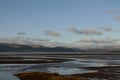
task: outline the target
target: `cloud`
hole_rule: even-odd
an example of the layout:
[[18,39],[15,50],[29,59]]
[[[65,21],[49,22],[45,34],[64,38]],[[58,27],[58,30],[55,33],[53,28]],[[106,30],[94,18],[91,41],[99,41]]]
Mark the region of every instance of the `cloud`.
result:
[[60,36],[60,33],[55,31],[49,30],[45,30],[44,33],[45,31],[45,35],[52,36],[52,37],[56,37]]
[[73,27],[72,27],[67,30],[70,32],[72,32],[76,34],[87,35],[102,35],[102,32],[100,31],[98,31],[94,29],[89,29],[79,30]]
[[26,33],[24,32],[18,32],[18,35],[26,35]]
[[26,40],[22,37],[4,37],[6,38],[1,38],[0,41],[0,43],[15,43],[24,44],[24,40]]
[[50,40],[46,39],[37,38],[31,37],[22,37],[16,36],[18,37],[10,37],[2,38],[0,39],[0,43],[11,43],[22,44],[31,45],[32,47],[36,47],[42,45],[40,46],[53,47],[60,47],[73,48],[88,49],[98,49],[96,48],[101,49],[107,49],[109,48],[110,50],[115,49],[120,49],[120,39],[110,38],[95,39],[94,38],[88,37],[86,39],[86,37],[72,43],[66,44],[68,43],[62,42],[51,42]]
[[49,43],[49,40],[47,39],[33,38],[25,37],[21,37],[17,36],[15,37],[8,37],[2,38],[0,39],[0,43],[12,43],[21,44],[34,45],[45,45]]
[[73,27],[71,27],[67,30],[70,32],[72,32],[76,34],[80,34],[80,31]]
[[19,36],[15,36],[13,37],[8,37],[2,38],[0,39],[0,43],[8,43],[12,44],[13,43],[18,44],[22,44],[31,45],[32,47],[36,47],[40,45],[42,46],[49,47],[70,47],[70,45],[66,43],[58,42],[51,42],[50,40],[46,39],[37,38],[31,37],[23,37]]
[[120,10],[108,10],[107,13],[112,14],[115,16],[117,17],[113,17],[115,20],[119,20],[120,22]]
[[105,12],[109,13],[107,14],[120,14],[120,10],[109,10]]
[[83,49],[88,48],[88,49],[91,48],[106,48],[110,46],[114,48],[117,48],[114,46],[118,46],[119,45],[120,47],[120,39],[109,38],[99,39],[95,39],[88,37],[90,38],[84,38],[74,42],[73,44],[72,42],[73,45],[79,48],[85,48]]
[[28,38],[34,41],[50,41],[48,39],[44,39],[36,38]]
[[120,16],[118,16],[113,18],[117,19],[116,20],[120,21]]
[[108,32],[112,32],[113,31],[112,27],[107,26],[99,28],[102,29],[104,31]]
[[102,35],[102,33],[103,32],[92,29],[84,29],[86,30],[81,30],[80,33],[86,35]]

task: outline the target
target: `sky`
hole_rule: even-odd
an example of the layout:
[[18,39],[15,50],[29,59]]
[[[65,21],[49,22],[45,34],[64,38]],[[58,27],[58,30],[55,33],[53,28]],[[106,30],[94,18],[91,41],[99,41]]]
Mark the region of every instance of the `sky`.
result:
[[0,0],[0,42],[3,43],[10,43],[31,44],[35,44],[49,46],[72,46],[83,47],[90,47],[91,45],[95,47],[99,47],[114,46],[120,47],[120,18],[120,0]]

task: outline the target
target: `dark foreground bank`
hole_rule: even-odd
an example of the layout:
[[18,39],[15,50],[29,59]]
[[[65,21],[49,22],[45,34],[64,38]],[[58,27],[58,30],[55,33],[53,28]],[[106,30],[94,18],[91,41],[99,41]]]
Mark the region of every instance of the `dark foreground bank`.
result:
[[82,77],[76,76],[72,76],[68,75],[64,76],[54,73],[49,73],[35,72],[31,72],[27,73],[23,73],[15,74],[15,76],[16,76],[21,80],[89,80],[87,79]]

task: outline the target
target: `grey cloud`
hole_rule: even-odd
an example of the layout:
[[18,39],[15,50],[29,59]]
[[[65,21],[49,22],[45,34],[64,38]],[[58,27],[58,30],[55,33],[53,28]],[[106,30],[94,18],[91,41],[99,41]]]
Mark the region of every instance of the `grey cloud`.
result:
[[36,38],[32,37],[21,37],[17,36],[15,37],[8,37],[2,38],[0,39],[0,43],[11,43],[22,44],[31,45],[32,47],[36,47],[40,45],[48,47],[57,47],[61,46],[64,47],[68,47],[71,45],[68,46],[68,44],[60,42],[51,42],[47,39]]
[[104,31],[111,32],[113,31],[112,27],[110,27],[104,26],[106,27],[102,27],[100,28]]
[[42,39],[36,38],[22,37],[16,36],[18,37],[8,37],[2,38],[0,39],[0,43],[11,43],[22,44],[35,45],[42,45],[50,43],[48,39]]
[[51,42],[47,39],[43,39],[37,38],[30,37],[32,38],[26,38],[24,39],[24,43],[31,45],[44,45],[44,46],[49,43]]
[[113,18],[117,19],[116,20],[120,21],[120,16],[118,16]]
[[73,27],[71,27],[67,30],[70,32],[72,32],[76,34],[80,34],[80,31]]
[[111,14],[115,14],[113,15],[117,17],[113,17],[114,19],[120,21],[120,10],[108,10],[107,13]]
[[18,35],[26,35],[26,33],[22,32],[18,32]]
[[62,42],[55,42],[51,45],[53,45],[53,47],[63,47],[72,48],[74,47],[70,44]]
[[92,29],[84,29],[86,30],[81,30],[80,32],[81,34],[90,35],[102,35],[102,33],[103,32]]
[[44,39],[36,38],[27,38],[28,40],[37,41],[50,41],[48,39]]
[[48,47],[61,47],[59,46],[64,47],[72,47],[71,44],[69,44],[61,42],[51,42],[50,40],[46,39],[37,38],[31,37],[24,37],[18,36],[14,36],[12,37],[8,37],[0,38],[0,43],[8,43],[12,44],[13,43],[18,44],[22,44],[31,45],[31,47],[36,47],[40,45]]
[[105,12],[109,13],[107,14],[120,14],[120,10],[109,10]]
[[75,28],[72,27],[67,30],[70,32],[72,32],[76,34],[87,35],[102,35],[102,32],[100,31],[98,31],[94,29],[89,29],[79,30]]
[[120,10],[110,10],[108,11],[107,12],[107,13],[112,14],[117,14],[117,16],[113,18],[120,21],[120,15],[119,17],[120,13]]
[[56,37],[60,36],[60,33],[55,31],[49,30],[45,30],[44,33],[45,31],[45,35]]
[[51,42],[47,39],[33,38],[28,38],[26,41],[28,42],[25,42],[33,45],[42,45],[48,47],[61,47],[59,46],[64,47],[69,47],[70,45],[66,43],[58,42]]

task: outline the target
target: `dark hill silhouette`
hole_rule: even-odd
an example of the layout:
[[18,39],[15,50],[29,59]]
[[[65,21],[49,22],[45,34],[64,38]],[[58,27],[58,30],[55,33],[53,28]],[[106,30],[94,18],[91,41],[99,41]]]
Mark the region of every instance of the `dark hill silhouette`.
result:
[[58,47],[48,47],[40,46],[34,47],[30,45],[14,44],[2,43],[0,43],[0,51],[7,52],[7,51],[14,52],[12,51],[17,52],[21,52],[25,51],[26,52],[31,51],[35,51],[48,52],[77,52],[81,50],[72,48]]

